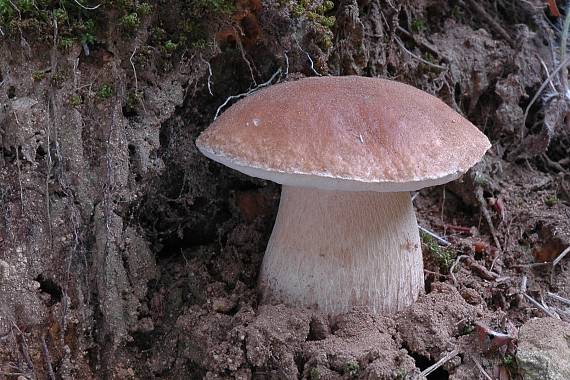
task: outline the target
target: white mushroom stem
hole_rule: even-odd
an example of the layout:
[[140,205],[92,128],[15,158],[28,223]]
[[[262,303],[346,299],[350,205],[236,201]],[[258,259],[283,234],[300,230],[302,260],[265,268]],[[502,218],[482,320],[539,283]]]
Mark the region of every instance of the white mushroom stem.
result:
[[395,312],[413,303],[423,289],[423,264],[418,228],[409,192],[390,193],[372,192],[344,192],[287,186],[283,186],[277,219],[264,257],[260,278],[260,289],[264,303],[282,302],[293,306],[313,307],[333,315],[348,311],[355,306],[364,306],[373,312],[382,313]]

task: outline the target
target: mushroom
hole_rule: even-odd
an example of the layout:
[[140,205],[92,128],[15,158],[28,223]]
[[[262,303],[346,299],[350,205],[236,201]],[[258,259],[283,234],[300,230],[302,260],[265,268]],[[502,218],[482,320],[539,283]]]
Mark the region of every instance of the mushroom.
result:
[[280,302],[299,307],[313,307],[333,315],[347,311],[356,306],[363,306],[376,313],[395,312],[413,303],[424,288],[422,253],[418,228],[409,191],[453,181],[480,160],[490,146],[489,140],[476,127],[437,98],[408,85],[383,79],[349,76],[309,78],[275,85],[239,101],[221,115],[195,142],[204,155],[229,167],[251,176],[273,181],[283,185],[278,213],[263,261],[258,285],[263,303]]

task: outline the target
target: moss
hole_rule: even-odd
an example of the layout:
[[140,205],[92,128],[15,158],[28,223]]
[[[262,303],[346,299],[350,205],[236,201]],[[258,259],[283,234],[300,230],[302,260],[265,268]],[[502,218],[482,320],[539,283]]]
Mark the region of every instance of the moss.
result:
[[350,362],[346,363],[343,369],[343,372],[344,374],[349,376],[350,377],[356,377],[358,374],[360,370],[359,364],[355,362]]
[[309,372],[309,379],[312,380],[317,380],[321,379],[321,376],[319,371],[318,368],[311,368]]
[[131,91],[127,96],[126,102],[125,103],[124,110],[126,114],[133,115],[137,113],[137,109],[142,101],[143,95],[142,91]]
[[294,5],[290,11],[291,11],[292,16],[299,18],[305,13],[306,9],[302,6],[299,4],[295,4],[297,5]]
[[398,368],[400,369],[395,370],[392,376],[394,380],[402,380],[406,379],[407,375],[408,375],[408,371],[402,368]]
[[94,44],[96,40],[94,35],[93,35],[89,33],[82,33],[80,37],[80,41],[82,45],[89,45],[89,46]]
[[468,335],[472,333],[475,329],[475,325],[474,325],[473,321],[467,321],[464,325],[461,331],[460,335]]
[[15,16],[16,16],[16,12],[8,0],[0,0],[0,21],[2,21],[6,23],[10,20]]
[[150,4],[145,2],[145,3],[140,4],[137,8],[137,13],[144,17],[150,15],[153,9],[151,5]]
[[126,11],[133,9],[135,3],[134,0],[110,0],[110,4],[116,3],[114,5],[121,10]]
[[552,194],[554,195],[547,195],[544,199],[545,206],[552,207],[559,203],[560,201],[556,194]]
[[445,273],[449,272],[449,270],[456,258],[456,253],[453,249],[446,247],[442,247],[436,242],[434,238],[427,234],[421,231],[421,237],[422,243],[426,248],[430,256],[433,258],[440,268],[441,271]]
[[51,84],[60,89],[63,84],[69,77],[69,72],[64,69],[62,69],[54,73],[51,77]]
[[108,99],[114,95],[114,90],[112,86],[108,84],[104,84],[99,87],[99,88],[97,92],[97,97],[100,99],[104,100]]
[[167,34],[167,33],[163,28],[159,27],[155,27],[151,29],[151,42],[156,45],[161,44],[166,40]]
[[122,17],[120,22],[123,28],[127,31],[132,32],[136,30],[140,25],[140,20],[137,13],[131,13]]
[[514,367],[516,363],[514,356],[510,355],[505,355],[502,360],[505,367]]
[[94,44],[96,40],[95,35],[95,29],[96,29],[94,20],[87,20],[78,24],[77,29],[80,34],[80,41],[82,45],[86,45],[90,46]]
[[[7,36],[30,33],[34,33],[34,37],[36,41],[51,41],[53,34],[53,28],[54,18],[57,23],[59,36],[77,37],[83,34],[95,35],[95,19],[104,17],[104,14],[99,10],[93,10],[88,13],[79,5],[75,1],[67,0],[56,1],[50,0],[0,0],[0,25],[4,25],[8,27],[3,30]],[[60,44],[58,40],[58,47],[65,49],[69,48],[70,44],[66,43]]]
[[233,0],[196,0],[192,2],[191,1],[193,13],[197,16],[203,15],[205,13],[231,14],[235,10],[235,6]]
[[83,100],[81,96],[77,94],[70,96],[69,102],[70,106],[76,108],[83,104]]
[[73,38],[69,37],[61,37],[58,43],[58,48],[62,50],[68,50],[73,46],[74,40]]
[[324,34],[322,38],[319,43],[319,45],[323,50],[327,50],[331,48],[332,48],[333,44],[332,36],[331,36],[328,34]]
[[178,44],[177,44],[170,40],[169,40],[165,42],[163,46],[165,52],[169,54],[173,53],[178,48]]
[[191,47],[198,50],[203,50],[207,48],[212,48],[214,47],[214,43],[210,41],[206,41],[205,39],[202,39],[192,42]]
[[333,10],[335,5],[332,1],[326,1],[322,2],[313,0],[300,0],[302,1],[282,2],[281,5],[289,8],[290,13],[293,18],[305,19],[313,23],[317,32],[322,36],[316,40],[322,50],[329,50],[333,44],[333,35],[332,30],[336,24],[336,19],[334,15],[327,15]]
[[36,82],[42,81],[45,77],[45,72],[40,70],[37,70],[32,73],[32,79]]
[[320,5],[315,8],[316,12],[320,14],[324,14],[327,12],[331,11],[334,7],[334,2],[332,1],[325,1]]
[[58,8],[53,11],[53,15],[57,21],[58,23],[58,25],[60,25],[68,21],[68,14],[66,10],[62,8]]
[[413,21],[412,19],[411,26],[412,32],[417,33],[419,33],[425,30],[426,28],[426,24],[425,20],[421,19],[414,19]]

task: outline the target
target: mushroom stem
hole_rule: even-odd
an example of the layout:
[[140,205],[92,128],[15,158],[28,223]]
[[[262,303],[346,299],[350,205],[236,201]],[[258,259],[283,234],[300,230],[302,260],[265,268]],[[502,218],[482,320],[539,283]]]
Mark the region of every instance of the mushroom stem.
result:
[[278,214],[264,258],[259,283],[263,302],[270,303],[282,302],[293,306],[314,307],[334,315],[350,310],[354,306],[365,306],[373,312],[384,313],[395,312],[413,303],[423,289],[423,263],[418,228],[409,192],[388,193],[370,192],[345,192],[287,186],[283,186]]

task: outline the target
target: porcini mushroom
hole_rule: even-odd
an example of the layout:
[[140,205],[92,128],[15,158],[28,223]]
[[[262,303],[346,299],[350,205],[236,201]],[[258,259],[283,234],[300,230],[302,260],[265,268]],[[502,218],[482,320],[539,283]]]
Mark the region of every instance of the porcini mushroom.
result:
[[423,266],[419,232],[409,192],[454,180],[480,160],[491,144],[476,127],[437,98],[408,85],[383,79],[351,76],[310,78],[275,85],[239,101],[221,115],[196,141],[197,147],[207,157],[248,175],[283,184],[277,217],[264,257],[258,286],[264,302],[282,302],[293,306],[314,307],[331,314],[343,313],[354,306],[364,306],[377,313],[395,312],[413,303],[423,289]]

